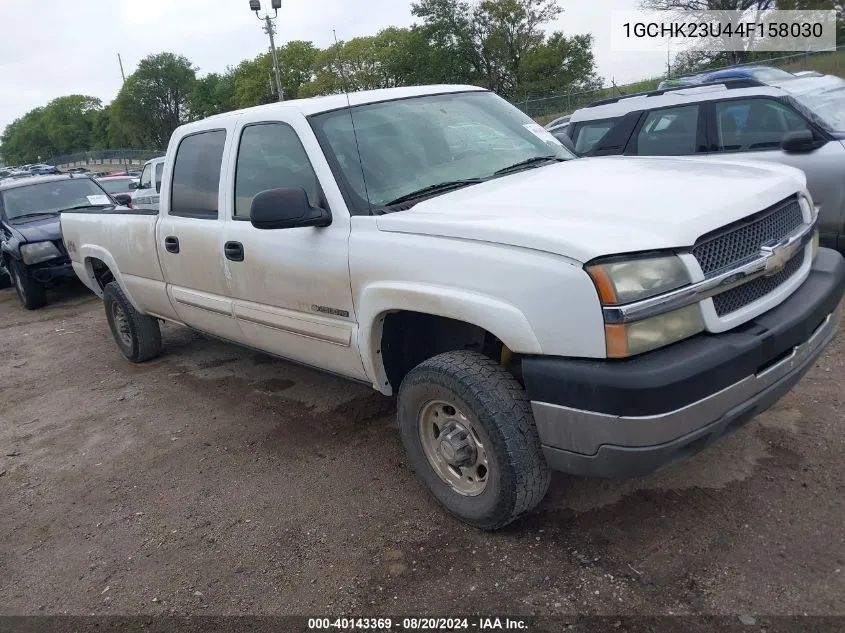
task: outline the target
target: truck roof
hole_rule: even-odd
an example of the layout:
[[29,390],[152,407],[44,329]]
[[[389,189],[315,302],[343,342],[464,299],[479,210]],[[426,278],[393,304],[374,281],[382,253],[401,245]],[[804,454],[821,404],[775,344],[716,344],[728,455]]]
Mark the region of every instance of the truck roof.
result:
[[360,91],[293,100],[251,107],[210,116],[202,120],[187,124],[183,128],[206,127],[205,123],[239,115],[245,112],[255,112],[262,111],[270,113],[282,108],[296,109],[306,116],[341,109],[350,105],[354,106],[427,95],[473,91],[484,91],[485,89],[469,85],[428,85]]

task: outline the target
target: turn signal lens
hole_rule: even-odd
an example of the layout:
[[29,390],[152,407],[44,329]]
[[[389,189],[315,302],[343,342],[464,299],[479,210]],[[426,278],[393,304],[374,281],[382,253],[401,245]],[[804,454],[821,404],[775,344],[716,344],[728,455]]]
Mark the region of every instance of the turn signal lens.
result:
[[624,358],[656,349],[684,339],[703,331],[704,325],[699,304],[695,304],[641,321],[624,324],[605,324],[606,350],[608,358]]

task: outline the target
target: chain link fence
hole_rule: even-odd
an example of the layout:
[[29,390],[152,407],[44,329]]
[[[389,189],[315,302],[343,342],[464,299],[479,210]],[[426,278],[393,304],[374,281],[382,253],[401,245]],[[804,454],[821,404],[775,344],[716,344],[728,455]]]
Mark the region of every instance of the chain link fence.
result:
[[48,160],[47,164],[59,167],[88,167],[100,165],[117,165],[130,167],[143,165],[146,161],[164,154],[163,150],[110,149],[105,150],[80,152],[55,156]]
[[[569,114],[596,101],[656,89],[658,85],[665,77],[662,76],[632,84],[619,86],[614,85],[590,91],[569,91],[543,97],[535,97],[513,103],[536,121],[544,124],[557,117]],[[745,66],[764,65],[776,67],[792,72],[812,70],[845,78],[845,44],[840,44],[835,52],[801,53],[764,59],[737,65],[709,68],[701,72],[711,72],[722,69]]]

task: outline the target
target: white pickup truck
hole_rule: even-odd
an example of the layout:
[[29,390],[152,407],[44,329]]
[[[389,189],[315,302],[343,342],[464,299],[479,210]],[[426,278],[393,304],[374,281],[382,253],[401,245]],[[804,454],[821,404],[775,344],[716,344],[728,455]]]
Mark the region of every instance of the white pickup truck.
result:
[[274,104],[223,114],[180,127],[169,141],[162,183],[160,210],[84,209],[61,214],[64,242],[78,276],[104,300],[106,317],[121,353],[134,363],[151,359],[162,349],[159,320],[171,321],[229,341],[369,384],[385,395],[398,395],[398,426],[412,465],[437,500],[458,518],[484,529],[497,529],[533,508],[548,490],[550,470],[609,477],[639,476],[695,453],[773,404],[807,371],[835,334],[845,274],[842,255],[817,246],[816,213],[800,170],[772,165],[657,158],[575,158],[543,129],[495,94],[468,86],[427,86],[340,95]]

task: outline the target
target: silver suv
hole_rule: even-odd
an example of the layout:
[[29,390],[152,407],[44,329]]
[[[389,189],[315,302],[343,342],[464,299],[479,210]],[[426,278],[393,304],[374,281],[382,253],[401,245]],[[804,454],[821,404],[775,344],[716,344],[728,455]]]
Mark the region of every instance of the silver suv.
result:
[[826,75],[795,78],[772,87],[751,79],[726,80],[719,83],[673,88],[601,101],[576,111],[571,117],[568,133],[574,144],[575,152],[582,156],[628,155],[645,156],[692,156],[722,161],[755,160],[771,161],[799,168],[806,174],[809,190],[820,213],[819,218],[822,244],[845,251],[845,79]]

